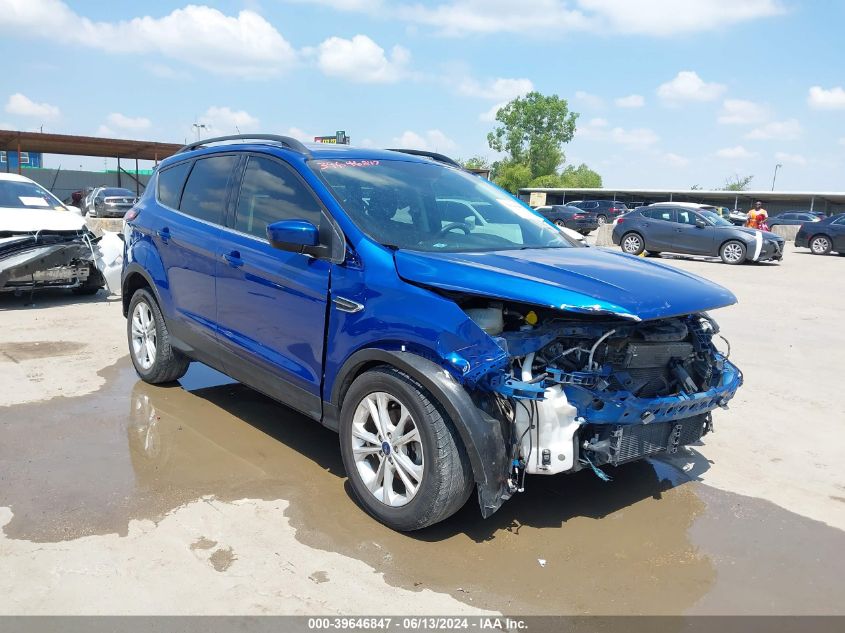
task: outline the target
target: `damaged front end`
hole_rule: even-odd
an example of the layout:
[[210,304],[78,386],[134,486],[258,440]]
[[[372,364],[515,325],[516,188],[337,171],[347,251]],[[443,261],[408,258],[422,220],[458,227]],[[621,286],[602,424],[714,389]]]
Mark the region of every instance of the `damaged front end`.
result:
[[726,406],[742,383],[742,374],[714,344],[720,328],[706,312],[638,322],[623,315],[572,313],[524,304],[491,301],[475,297],[452,295],[468,316],[496,342],[502,354],[488,357],[484,362],[468,361],[456,353],[447,360],[461,373],[462,383],[485,413],[501,421],[510,468],[501,493],[503,499],[524,488],[525,474],[554,474],[590,468],[602,478],[609,478],[599,465],[617,465],[663,453],[671,453],[697,441],[712,429],[712,410]]
[[0,292],[22,293],[44,288],[96,289],[102,286],[102,276],[94,264],[95,237],[87,231],[37,231],[29,233],[0,236]]

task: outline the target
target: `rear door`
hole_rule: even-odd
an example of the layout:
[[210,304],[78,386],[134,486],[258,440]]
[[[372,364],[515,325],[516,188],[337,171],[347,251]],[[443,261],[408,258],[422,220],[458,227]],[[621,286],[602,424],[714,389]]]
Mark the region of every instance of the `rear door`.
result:
[[[159,174],[159,203],[169,208],[169,212],[160,214],[153,229],[153,236],[164,267],[172,304],[172,333],[201,353],[215,354],[217,347],[216,301],[215,278],[220,235],[234,168],[239,158],[234,153],[207,157],[175,165]],[[183,176],[189,171],[187,181]],[[168,188],[177,188],[174,193]],[[178,202],[178,209],[172,207]]]
[[226,373],[314,418],[321,417],[321,399],[322,363],[330,269],[330,261],[272,248],[266,236],[266,225],[285,219],[304,219],[320,227],[321,239],[328,234],[331,242],[332,228],[320,203],[307,185],[286,162],[264,155],[250,155],[247,160],[237,195],[230,208],[231,213],[218,249],[217,312],[224,365]]
[[658,251],[671,251],[675,234],[675,212],[673,208],[669,207],[655,207],[642,211],[643,221],[642,219],[643,234],[647,250]]

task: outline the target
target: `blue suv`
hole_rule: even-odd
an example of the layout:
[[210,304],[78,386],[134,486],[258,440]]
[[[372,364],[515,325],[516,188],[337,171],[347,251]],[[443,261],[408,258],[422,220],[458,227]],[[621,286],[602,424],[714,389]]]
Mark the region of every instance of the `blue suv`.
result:
[[130,357],[141,379],[156,384],[180,379],[191,361],[203,362],[338,432],[342,456],[353,492],[367,512],[395,530],[415,530],[442,520],[457,511],[475,490],[485,518],[526,485],[526,476],[591,470],[605,478],[604,469],[694,443],[712,428],[711,411],[726,405],[742,382],[741,372],[713,345],[719,327],[705,311],[735,303],[735,297],[722,287],[661,264],[594,248],[581,248],[520,201],[437,153],[304,144],[285,136],[260,135],[217,138],[190,145],[160,164],[141,199],[126,218],[123,293]]

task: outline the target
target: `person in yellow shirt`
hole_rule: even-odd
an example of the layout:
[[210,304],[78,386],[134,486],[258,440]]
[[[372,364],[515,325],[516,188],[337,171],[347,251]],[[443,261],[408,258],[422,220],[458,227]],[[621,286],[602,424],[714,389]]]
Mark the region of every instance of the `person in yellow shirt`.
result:
[[754,205],[754,207],[748,211],[747,216],[746,227],[758,229],[764,223],[768,217],[768,213],[763,207],[761,201],[757,201]]

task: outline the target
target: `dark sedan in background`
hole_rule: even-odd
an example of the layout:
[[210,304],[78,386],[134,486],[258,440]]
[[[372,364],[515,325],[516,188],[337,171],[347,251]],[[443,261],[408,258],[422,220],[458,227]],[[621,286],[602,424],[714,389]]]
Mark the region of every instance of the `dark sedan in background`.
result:
[[135,193],[128,189],[113,187],[100,187],[91,191],[85,198],[83,212],[88,214],[91,217],[113,217],[121,218],[134,205],[137,200]]
[[593,213],[596,215],[599,225],[614,221],[618,217],[628,212],[628,207],[623,203],[614,201],[602,200],[581,200],[568,203],[569,206],[576,207],[586,212]]
[[788,211],[774,216],[770,216],[767,223],[770,228],[780,225],[789,226],[799,226],[806,222],[817,222],[823,219],[814,213],[803,211]]
[[840,215],[828,217],[818,222],[807,222],[801,225],[795,239],[795,247],[808,247],[813,254],[826,255],[833,251],[845,255],[845,213]]
[[642,207],[630,212],[617,220],[612,233],[613,244],[620,245],[624,252],[634,255],[647,251],[653,255],[666,252],[706,256],[719,256],[726,264],[740,264],[747,261],[781,260],[783,256],[784,239],[772,233],[735,226],[718,214],[708,210],[661,205],[652,207]]
[[560,227],[565,227],[585,235],[598,228],[599,222],[596,214],[582,210],[576,207],[564,205],[549,205],[534,209],[544,217]]

